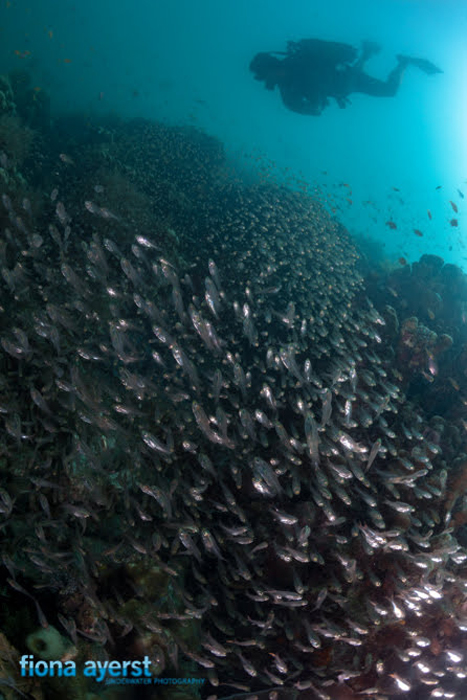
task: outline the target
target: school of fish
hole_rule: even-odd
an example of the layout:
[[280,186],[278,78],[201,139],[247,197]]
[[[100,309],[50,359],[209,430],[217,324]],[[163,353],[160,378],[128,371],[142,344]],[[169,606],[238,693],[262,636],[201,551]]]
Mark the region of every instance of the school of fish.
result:
[[[140,158],[138,175],[158,183],[154,204],[158,227],[135,210],[135,219],[107,193],[104,176],[85,187],[91,157],[80,176],[78,152],[70,154],[63,183],[55,181],[40,216],[18,191],[3,191],[0,240],[0,420],[2,427],[0,510],[3,575],[19,600],[33,602],[42,625],[47,614],[76,645],[83,639],[108,653],[148,652],[163,674],[190,667],[207,679],[202,697],[312,700],[404,697],[416,700],[462,697],[467,681],[467,550],[452,517],[463,496],[458,482],[453,487],[441,445],[441,424],[424,420],[424,407],[406,399],[392,349],[383,341],[387,318],[366,298],[356,250],[346,230],[309,196],[271,184],[244,184],[224,173],[201,183],[195,176],[175,193],[156,173],[163,167],[185,183],[183,138],[194,153],[203,152],[197,135],[146,125],[154,140],[136,143],[137,126],[122,151],[164,148],[168,159]],[[44,590],[57,596],[55,613],[41,600]]]

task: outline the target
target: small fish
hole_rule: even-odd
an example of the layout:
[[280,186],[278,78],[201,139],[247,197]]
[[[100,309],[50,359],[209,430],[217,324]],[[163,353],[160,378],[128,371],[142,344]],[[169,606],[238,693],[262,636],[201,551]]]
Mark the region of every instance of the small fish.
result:
[[[350,452],[360,453],[364,453],[368,451],[367,447],[358,443],[349,435],[341,431],[339,436],[339,440],[346,450]],[[354,463],[353,467],[355,471],[356,465]]]
[[33,601],[36,607],[37,612],[40,624],[44,629],[48,627],[48,623],[45,616],[36,599],[21,586],[17,583],[15,579],[7,579],[7,583],[13,588],[17,591],[23,594]]
[[192,401],[192,409],[196,422],[203,433],[211,442],[223,445],[231,449],[235,447],[234,443],[225,435],[223,435],[215,431],[211,426],[211,422],[204,410],[196,401]]
[[427,214],[429,219],[432,220],[432,214],[430,210],[427,210]]
[[406,258],[402,257],[401,256],[398,260],[399,264],[403,266],[408,264]]
[[457,189],[457,191],[459,195],[462,199],[464,199],[464,195],[462,191],[459,189]]
[[266,401],[271,409],[276,410],[277,407],[275,399],[273,393],[270,388],[267,384],[263,384],[263,387],[260,393],[260,394]]
[[189,553],[193,555],[198,562],[201,562],[202,556],[201,558],[201,553],[188,532],[184,530],[179,530],[178,537],[180,541]]
[[118,220],[118,217],[114,214],[108,209],[104,207],[101,207],[98,213],[101,217],[107,219],[113,219]]
[[0,488],[0,512],[8,518],[11,513],[13,508],[14,502],[9,495],[5,490]]
[[384,499],[384,502],[396,511],[402,513],[410,513],[415,511],[415,507],[411,505],[404,502],[398,501],[391,501],[388,499]]
[[48,406],[41,393],[35,387],[31,387],[30,391],[31,397],[33,401],[39,409],[50,415],[51,412]]
[[427,353],[428,357],[427,359],[428,361],[428,368],[431,375],[436,376],[438,373],[438,366],[435,358],[433,354],[431,353]]
[[397,229],[397,226],[395,222],[391,220],[388,220],[385,225],[392,229],[392,230]]
[[456,391],[459,391],[460,389],[459,385],[453,378],[449,377],[448,380]]
[[239,658],[246,673],[252,677],[253,677],[257,676],[257,672],[253,665],[239,652],[237,651],[236,653]]
[[449,222],[452,227],[458,227],[458,219],[454,218],[449,221],[451,222]]
[[74,160],[68,155],[64,153],[60,153],[59,156],[60,160],[65,164],[74,166],[75,164]]
[[307,412],[305,418],[305,433],[309,455],[315,468],[319,465],[319,442],[317,425],[311,413]]
[[251,465],[252,471],[256,480],[266,485],[268,491],[277,496],[282,493],[282,488],[274,470],[269,464],[259,457],[255,457]]
[[373,445],[370,452],[368,460],[366,466],[365,471],[369,470],[382,446],[382,442],[381,439],[377,439]]
[[184,654],[197,663],[205,668],[214,668],[215,665],[214,662],[199,655],[192,652],[190,652],[186,650],[184,650]]
[[63,506],[63,510],[74,517],[81,519],[86,519],[91,516],[91,512],[83,507],[71,504],[66,504]]
[[279,655],[269,651],[269,655],[273,657],[274,661],[274,664],[280,674],[286,674],[288,673],[288,669],[287,664],[283,661]]
[[205,282],[205,299],[207,304],[213,315],[217,318],[220,305],[220,297],[216,285],[211,277],[206,277]]
[[93,202],[88,200],[84,203],[86,210],[93,214],[99,214],[100,212],[100,207]]
[[214,537],[206,527],[201,530],[201,538],[205,549],[209,554],[213,554],[215,556],[219,559],[225,559],[222,555],[218,545]]
[[423,237],[423,232],[418,229],[413,229],[414,234],[420,237]]
[[67,281],[74,289],[79,295],[84,297],[88,295],[88,291],[82,281],[81,277],[66,263],[62,263],[61,267],[61,271],[63,275]]
[[152,487],[146,484],[137,483],[138,487],[140,488],[142,492],[154,498],[161,507],[167,517],[172,518],[172,507],[169,495],[166,494],[163,490],[156,486]]
[[332,392],[328,389],[324,389],[322,396],[322,412],[321,427],[325,427],[331,417],[332,409]]
[[225,657],[229,653],[227,649],[218,642],[208,633],[206,633],[202,646],[204,647],[214,655],[218,657]]
[[298,522],[298,518],[294,515],[289,515],[289,514],[275,509],[271,509],[273,516],[281,523],[285,525],[289,525],[290,526],[295,524]]
[[13,213],[13,208],[11,200],[9,196],[5,194],[2,194],[2,201],[5,208],[8,212]]
[[391,673],[393,674],[389,674],[389,677],[393,679],[398,689],[404,692],[410,691],[411,687],[412,687],[406,680],[399,676],[395,673]]
[[20,58],[26,58],[30,56],[31,54],[32,53],[28,50],[23,51],[15,50],[14,49],[14,54]]
[[456,204],[452,201],[450,199],[450,202],[448,203],[450,203],[452,208],[455,213],[458,213],[458,208]]
[[209,272],[215,283],[218,290],[220,292],[221,288],[219,273],[216,263],[212,260],[209,260],[208,264]]
[[435,187],[435,190],[440,190],[442,187],[442,185],[439,185]]
[[170,456],[173,451],[170,446],[171,445],[166,445],[159,440],[153,435],[146,431],[141,431],[142,438],[145,443],[150,449],[155,451],[162,455],[166,456]]
[[137,235],[136,240],[138,244],[145,248],[159,250],[159,247],[156,245],[151,241],[145,237],[141,235]]
[[63,202],[59,201],[56,206],[56,214],[61,224],[65,225],[65,224],[69,223],[70,219],[70,218],[65,209]]

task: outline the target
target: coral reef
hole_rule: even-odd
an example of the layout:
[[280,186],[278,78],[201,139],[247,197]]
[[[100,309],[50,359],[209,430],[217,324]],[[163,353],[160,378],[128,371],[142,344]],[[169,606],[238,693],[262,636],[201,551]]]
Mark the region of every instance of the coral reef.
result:
[[[346,230],[309,196],[273,185],[243,184],[227,174],[221,144],[199,132],[141,121],[87,126],[77,117],[67,137],[59,123],[53,135],[42,134],[47,192],[41,209],[24,206],[18,193],[4,194],[0,239],[0,418],[4,434],[0,452],[3,609],[0,620],[12,630],[9,641],[20,651],[37,625],[34,614],[69,638],[78,658],[137,659],[148,654],[154,677],[187,676],[207,679],[202,689],[163,690],[167,698],[227,696],[235,692],[299,700],[341,700],[368,695],[423,700],[463,693],[467,668],[466,588],[464,535],[467,444],[461,413],[425,403],[462,349],[461,304],[450,305],[451,297],[463,293],[464,276],[432,256],[381,279],[364,280],[358,267],[359,254]],[[32,623],[21,620],[15,602],[27,606]],[[102,687],[88,686],[74,690],[103,696]]]
[[383,335],[384,341],[394,349],[397,369],[403,379],[404,385],[408,398],[424,404],[432,415],[447,415],[459,421],[463,413],[464,402],[467,395],[467,327],[466,322],[467,278],[460,268],[444,262],[439,256],[423,255],[420,261],[396,270],[368,277],[365,282],[369,295],[387,322]]
[[4,115],[0,117],[0,149],[5,155],[4,160],[6,164],[10,163],[14,167],[21,166],[28,154],[30,149],[33,137],[32,130],[24,126],[19,118],[14,115]]
[[10,115],[16,113],[16,107],[13,90],[8,76],[0,75],[0,115]]
[[[13,71],[9,76],[0,75],[0,182],[4,190],[8,192],[12,200],[21,192],[22,199],[30,201],[34,200],[33,189],[33,183],[28,180],[34,170],[40,170],[42,164],[36,148],[38,144],[38,134],[31,127],[35,126],[35,120],[27,117],[32,113],[26,109],[22,112],[19,107],[18,86],[22,86],[22,80],[18,77],[23,75],[22,71],[17,72]],[[32,94],[34,105],[38,98],[33,90]],[[25,74],[28,80],[29,76]]]
[[26,678],[21,678],[19,671],[19,662],[20,656],[16,649],[9,642],[4,634],[0,631],[0,695],[7,700],[16,700],[21,694],[35,700],[45,700],[40,684],[36,679]]
[[434,332],[419,322],[417,317],[408,317],[401,324],[397,353],[397,360],[400,371],[412,377],[418,372],[422,374],[429,381],[433,381],[438,372],[438,356],[452,346],[453,342],[452,338],[445,334],[440,337]]
[[47,132],[50,128],[50,98],[47,92],[39,86],[34,86],[31,79],[31,75],[27,70],[21,69],[15,69],[10,72],[7,79],[11,89],[10,93],[14,102],[14,111],[21,120],[23,124],[35,130],[43,130]]

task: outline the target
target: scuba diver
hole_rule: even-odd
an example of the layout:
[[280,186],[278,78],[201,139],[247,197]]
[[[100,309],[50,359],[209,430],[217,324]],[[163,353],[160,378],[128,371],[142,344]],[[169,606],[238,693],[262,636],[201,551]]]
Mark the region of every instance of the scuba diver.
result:
[[330,103],[328,98],[334,98],[341,109],[351,102],[348,97],[351,93],[360,93],[380,97],[390,97],[396,94],[406,67],[412,65],[430,75],[443,72],[428,60],[401,55],[397,55],[397,65],[389,74],[385,81],[373,77],[364,72],[364,66],[370,57],[379,52],[380,46],[374,42],[364,41],[360,53],[352,46],[344,43],[313,39],[304,39],[298,42],[288,41],[286,52],[257,53],[249,65],[256,80],[263,81],[267,90],[272,90],[278,86],[284,105],[290,110],[300,114],[318,116]]

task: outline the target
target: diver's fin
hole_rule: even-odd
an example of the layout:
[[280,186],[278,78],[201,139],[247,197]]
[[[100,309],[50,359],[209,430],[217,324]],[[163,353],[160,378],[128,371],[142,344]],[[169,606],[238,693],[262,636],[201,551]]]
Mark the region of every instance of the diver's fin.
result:
[[431,75],[444,72],[440,69],[430,61],[426,59],[410,57],[408,56],[398,55],[397,58],[400,62],[406,65],[412,65],[418,68],[427,74]]

